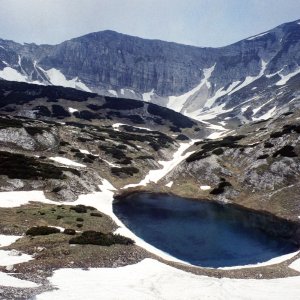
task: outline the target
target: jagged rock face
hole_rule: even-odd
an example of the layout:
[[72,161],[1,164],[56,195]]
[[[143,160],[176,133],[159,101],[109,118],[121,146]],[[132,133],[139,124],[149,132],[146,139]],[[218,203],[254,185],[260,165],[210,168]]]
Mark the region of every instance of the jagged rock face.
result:
[[[225,47],[217,48],[201,48],[154,40],[148,40],[129,36],[110,31],[93,33],[67,41],[55,46],[28,44],[22,45],[9,41],[0,40],[0,73],[0,77],[10,80],[38,82],[45,84],[61,85],[104,94],[144,100],[165,106],[197,119],[208,119],[232,109],[232,113],[223,117],[233,118],[238,117],[240,122],[254,120],[264,115],[265,111],[248,112],[245,103],[252,104],[258,108],[270,101],[270,90],[287,85],[288,79],[299,72],[300,56],[300,21],[284,24],[269,31]],[[285,98],[277,103],[273,103],[272,107],[280,107],[289,102],[290,98]]]

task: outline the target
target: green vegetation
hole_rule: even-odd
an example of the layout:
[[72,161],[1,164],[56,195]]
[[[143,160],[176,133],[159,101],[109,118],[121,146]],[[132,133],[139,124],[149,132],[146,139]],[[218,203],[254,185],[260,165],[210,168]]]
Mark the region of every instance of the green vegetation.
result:
[[221,140],[212,141],[204,142],[203,141],[195,143],[195,145],[201,145],[201,150],[194,153],[189,156],[185,161],[189,163],[198,160],[203,159],[211,155],[211,152],[217,155],[219,155],[223,154],[223,147],[226,148],[245,148],[246,146],[238,144],[237,143],[237,142],[245,137],[244,135],[239,135],[237,136],[229,136],[225,137]]
[[[56,179],[64,179],[65,177],[62,170],[66,170],[66,168],[59,168],[50,164],[43,163],[32,157],[26,156],[22,154],[18,154],[2,151],[0,151],[0,175],[5,175],[12,179],[14,178],[25,179],[31,179],[35,180],[42,179],[47,179],[51,178]],[[70,168],[67,168],[68,171],[77,171]]]
[[120,168],[116,167],[112,167],[114,168],[111,168],[111,171],[113,175],[119,176],[123,174],[126,175],[132,176],[137,173],[139,173],[139,170],[137,168],[133,167],[124,167]]
[[115,244],[130,245],[134,244],[134,241],[129,238],[116,234],[112,234],[112,233],[105,234],[101,232],[93,231],[84,231],[81,235],[70,239],[69,243],[72,244],[88,244],[104,246],[110,246]]
[[37,227],[32,227],[26,231],[26,235],[35,236],[43,235],[47,235],[51,234],[60,233],[60,230],[58,228],[45,226],[35,226]]
[[210,190],[210,194],[215,195],[221,194],[224,193],[226,187],[231,187],[232,185],[223,178],[221,178],[221,181],[216,189],[215,187],[211,192]]
[[284,157],[295,157],[299,156],[294,152],[294,147],[290,145],[287,145],[278,150],[273,154],[273,157],[276,157],[280,155]]
[[91,211],[97,210],[94,207],[82,205],[80,204],[81,205],[72,206],[71,205],[70,210],[74,210],[77,213],[81,213],[79,214],[86,213],[89,211],[87,210],[93,210]]

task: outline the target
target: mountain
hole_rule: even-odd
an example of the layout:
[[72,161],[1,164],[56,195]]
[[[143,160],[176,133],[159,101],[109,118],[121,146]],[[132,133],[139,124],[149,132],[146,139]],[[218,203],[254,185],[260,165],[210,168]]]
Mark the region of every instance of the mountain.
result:
[[205,121],[215,118],[223,125],[248,122],[268,118],[278,113],[287,111],[296,104],[299,97],[298,87],[300,80],[300,20],[283,24],[273,29],[225,47],[217,48],[202,48],[155,40],[148,40],[108,31],[93,33],[55,45],[18,44],[12,41],[0,40],[0,77],[7,80],[21,81],[47,85],[59,85],[116,97],[143,100],[164,106],[196,119]]

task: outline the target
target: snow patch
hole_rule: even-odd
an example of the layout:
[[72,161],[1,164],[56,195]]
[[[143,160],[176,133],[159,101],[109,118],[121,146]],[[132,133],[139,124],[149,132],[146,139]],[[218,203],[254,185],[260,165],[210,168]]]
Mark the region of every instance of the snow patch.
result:
[[66,79],[65,75],[59,70],[54,68],[48,69],[50,70],[45,70],[40,67],[38,67],[48,78],[51,84],[58,86],[60,86],[74,88],[84,90],[82,91],[93,92],[77,77],[76,77],[70,80]]
[[10,67],[6,67],[2,70],[0,70],[0,78],[1,78],[8,81],[27,82],[28,81],[26,77],[27,76],[25,76],[16,70]]
[[229,87],[225,90],[223,90],[223,87],[218,90],[213,97],[210,98],[206,100],[206,102],[204,106],[204,108],[208,108],[212,107],[216,100],[221,97],[229,93],[239,84],[240,84],[240,81],[236,81],[232,83],[231,83]]
[[12,192],[0,192],[0,207],[17,207],[28,203],[32,201],[33,202],[40,202],[50,204],[56,204],[58,203],[47,199],[46,198],[43,191],[14,191]]
[[241,89],[250,84],[256,80],[263,76],[266,69],[266,67],[268,63],[263,60],[261,60],[261,68],[260,73],[256,76],[247,76],[242,84],[239,85],[234,89],[230,92],[227,94],[230,95],[236,92]]
[[205,85],[206,85],[209,89],[211,85],[209,81],[208,81],[211,75],[215,68],[215,64],[213,66],[207,69],[203,69],[203,73],[204,77],[199,84],[199,85],[190,91],[182,95],[178,96],[169,96],[169,100],[166,106],[166,107],[176,111],[179,112],[182,110],[186,101],[197,92]]
[[199,187],[201,188],[199,189],[203,190],[207,190],[211,189],[211,186],[204,185]]
[[147,93],[143,93],[142,96],[144,101],[149,102],[151,101],[151,98],[154,94],[154,89],[151,90],[151,91]]
[[22,263],[29,261],[33,259],[32,256],[25,254],[20,253],[19,251],[13,250],[10,251],[6,250],[0,250],[0,266],[5,266],[17,264]]
[[226,136],[227,131],[223,132],[225,131],[218,131],[220,132],[215,132],[211,134],[208,136],[207,135],[207,139],[211,139],[211,140],[220,138],[224,136],[225,134]]
[[49,157],[49,159],[54,161],[58,163],[70,166],[81,167],[86,167],[85,165],[78,163],[66,158],[62,157]]
[[75,109],[71,107],[68,107],[68,111],[71,113],[77,112],[78,110],[79,109]]
[[195,141],[196,140],[193,140],[189,143],[181,143],[179,147],[175,153],[174,154],[172,160],[168,161],[159,161],[157,162],[163,166],[163,168],[162,169],[154,170],[150,170],[148,174],[146,176],[140,183],[134,184],[130,184],[123,187],[123,189],[126,189],[131,187],[144,186],[151,182],[156,183],[170,172],[175,167],[182,161],[194,152],[194,151],[183,154]]
[[12,244],[20,238],[23,236],[6,235],[0,234],[0,247],[3,247],[8,246]]
[[267,32],[266,32],[253,36],[249,38],[246,39],[248,40],[253,40],[259,37],[261,37],[270,33],[269,31]]
[[87,150],[79,149],[80,152],[84,154],[92,154]]
[[266,120],[272,117],[276,112],[276,106],[272,108],[271,109],[261,116],[256,118],[257,117],[253,117],[252,119],[253,121]]
[[24,288],[35,288],[39,286],[39,285],[33,282],[28,281],[17,278],[9,275],[5,273],[0,272],[0,278],[1,286],[9,287]]
[[173,181],[171,181],[164,186],[166,186],[170,188],[172,187],[173,183]]
[[279,76],[282,78],[275,84],[278,86],[280,86],[286,84],[288,80],[300,73],[300,68],[299,68],[293,72],[290,73],[286,75],[281,75],[279,72]]
[[300,258],[299,258],[293,262],[289,265],[289,268],[293,269],[299,272],[300,272]]
[[114,90],[108,90],[109,93],[116,97],[118,97],[118,95],[116,91]]
[[88,270],[64,268],[55,271],[52,277],[48,278],[51,284],[59,289],[48,291],[36,296],[36,300],[50,300],[54,299],[58,300],[73,299],[98,299],[100,294],[102,299],[117,299],[121,300],[130,299],[134,300],[141,299],[154,300],[161,299],[168,300],[191,299],[189,300],[204,299],[234,299],[255,300],[262,299],[266,300],[299,299],[300,287],[300,276],[276,279],[241,279],[217,278],[197,275],[180,270],[164,264],[153,259],[148,258],[136,264],[114,268],[92,268]]
[[119,131],[119,127],[122,126],[128,126],[133,127],[135,128],[144,130],[149,131],[154,131],[152,130],[144,127],[140,127],[126,124],[122,123],[116,123],[112,125],[112,126],[115,131]]

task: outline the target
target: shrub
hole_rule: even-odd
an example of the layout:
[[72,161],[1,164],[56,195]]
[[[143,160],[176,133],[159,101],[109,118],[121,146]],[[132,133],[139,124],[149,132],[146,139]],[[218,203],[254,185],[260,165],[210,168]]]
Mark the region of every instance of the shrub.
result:
[[75,221],[79,222],[83,222],[84,220],[84,219],[79,217],[75,219],[77,220]]
[[54,104],[53,106],[52,104],[52,116],[58,118],[62,118],[69,117],[72,115],[66,110],[65,109],[65,108],[59,105]]
[[285,133],[281,131],[279,132],[275,132],[271,134],[270,135],[271,138],[278,138],[284,135]]
[[176,140],[183,141],[189,140],[189,137],[183,134],[179,134],[176,138]]
[[132,163],[132,158],[128,157],[125,158],[120,161],[119,160],[119,164],[128,165]]
[[274,147],[274,144],[273,144],[269,142],[265,142],[264,147],[266,148],[270,148]]
[[139,170],[137,168],[133,167],[122,167],[120,168],[116,167],[112,167],[111,170],[112,174],[116,175],[117,176],[121,176],[119,175],[123,174],[127,175],[132,176],[137,173],[139,173]]
[[97,217],[102,217],[102,214],[98,212],[92,212],[91,214],[90,212],[90,216]]
[[128,99],[122,99],[111,97],[105,97],[106,103],[101,106],[102,109],[124,110],[131,110],[135,109],[142,108],[144,107],[144,103],[140,101]]
[[64,187],[56,187],[51,191],[55,193],[56,193],[60,192],[63,188]]
[[209,156],[205,150],[201,150],[199,151],[194,153],[189,156],[186,160],[187,163],[193,162],[194,161],[203,159]]
[[259,156],[258,155],[257,159],[264,159],[269,157],[269,155],[268,154],[264,154]]
[[154,157],[149,155],[142,155],[135,158],[138,159],[144,160],[149,159],[154,160]]
[[[40,161],[32,157],[21,154],[17,154],[3,151],[0,151],[0,175],[6,175],[12,179],[16,178],[23,179],[30,179],[34,180],[51,178],[56,179],[63,179],[64,177],[62,170],[66,170],[63,168],[59,168],[50,164],[40,162]],[[69,171],[73,170],[68,168]]]
[[88,244],[106,246],[110,246],[116,244],[129,245],[134,244],[134,241],[129,238],[116,234],[105,234],[101,232],[91,231],[84,231],[81,235],[70,239],[69,243],[72,244]]
[[164,107],[163,107],[149,103],[148,105],[147,112],[151,114],[159,117],[164,120],[168,120],[169,122],[173,123],[174,126],[180,128],[190,128],[194,125],[196,125],[196,123],[190,119],[182,115],[181,114],[171,110]]
[[60,146],[66,146],[70,145],[70,143],[66,141],[60,141]]
[[78,204],[80,205],[73,206],[69,209],[72,210],[73,210],[78,213],[85,213],[89,210],[93,211],[96,210],[94,207],[82,205],[83,204]]
[[212,151],[212,153],[216,155],[221,155],[225,152],[224,151],[222,148],[218,148]]
[[225,191],[225,187],[229,187],[232,186],[231,183],[227,182],[225,179],[221,178],[221,182],[219,183],[218,187],[213,189],[210,193],[210,194],[215,195],[221,194]]
[[26,235],[36,236],[43,235],[47,235],[51,234],[60,233],[60,230],[58,228],[45,226],[35,226],[37,227],[32,227],[26,231]]
[[30,135],[33,136],[37,134],[43,134],[44,131],[47,131],[47,128],[39,127],[25,127],[26,132]]
[[268,154],[264,154],[257,157],[258,160],[263,159],[265,159],[269,157],[269,155]]
[[278,157],[276,156],[280,155],[284,157],[295,157],[299,156],[294,152],[294,147],[290,145],[287,145],[283,147],[277,151],[273,154],[273,157]]
[[65,229],[63,233],[69,235],[75,235],[76,233],[77,232],[73,229]]

